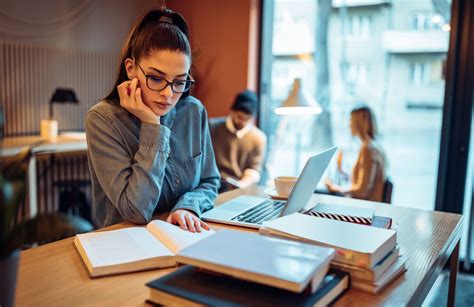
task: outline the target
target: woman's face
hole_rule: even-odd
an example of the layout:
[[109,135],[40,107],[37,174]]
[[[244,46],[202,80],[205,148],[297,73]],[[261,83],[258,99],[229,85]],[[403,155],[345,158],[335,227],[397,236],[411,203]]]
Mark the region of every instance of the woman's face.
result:
[[[149,56],[143,57],[137,60],[138,64],[132,62],[127,64],[127,68],[131,75],[138,78],[140,86],[142,90],[142,101],[158,116],[162,116],[168,113],[175,106],[182,94],[173,92],[170,85],[166,86],[163,90],[159,91],[151,90],[147,85],[145,74],[164,79],[170,82],[180,80],[187,80],[189,70],[191,63],[189,57],[184,53],[178,51],[160,50],[151,52]],[[142,68],[144,73],[141,70],[138,65]]]

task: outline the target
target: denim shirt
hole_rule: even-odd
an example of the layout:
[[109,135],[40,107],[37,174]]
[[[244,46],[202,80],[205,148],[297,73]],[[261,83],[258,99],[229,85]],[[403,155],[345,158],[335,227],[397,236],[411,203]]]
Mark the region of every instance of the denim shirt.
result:
[[220,179],[211,142],[206,110],[198,100],[190,96],[179,101],[171,111],[160,119],[161,125],[143,123],[130,113],[118,105],[105,101],[101,101],[90,109],[86,117],[86,128],[89,168],[91,173],[93,218],[96,225],[102,227],[117,223],[125,220],[140,224],[147,223],[155,213],[185,209],[193,211],[198,215],[211,208],[216,197]]

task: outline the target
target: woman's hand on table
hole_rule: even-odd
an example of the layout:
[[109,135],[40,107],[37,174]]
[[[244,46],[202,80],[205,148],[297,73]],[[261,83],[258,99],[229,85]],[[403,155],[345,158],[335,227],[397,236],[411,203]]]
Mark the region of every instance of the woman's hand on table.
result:
[[179,225],[183,230],[187,230],[194,233],[196,232],[200,233],[202,229],[210,230],[210,226],[199,218],[194,212],[187,210],[183,209],[179,209],[170,213],[167,219],[167,223],[168,222],[175,225]]

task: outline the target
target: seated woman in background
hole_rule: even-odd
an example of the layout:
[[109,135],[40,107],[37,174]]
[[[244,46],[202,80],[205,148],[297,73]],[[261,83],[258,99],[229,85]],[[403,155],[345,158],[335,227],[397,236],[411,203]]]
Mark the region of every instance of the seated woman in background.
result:
[[356,163],[353,168],[352,177],[352,182],[350,186],[344,187],[336,185],[330,180],[326,180],[326,186],[330,192],[339,193],[350,196],[354,198],[376,201],[382,201],[383,197],[385,177],[385,169],[386,161],[382,150],[375,138],[376,132],[375,118],[371,110],[366,106],[362,106],[351,111],[350,126],[352,135],[358,137],[362,144]]
[[132,31],[124,48],[117,81],[111,93],[88,112],[86,120],[89,165],[92,181],[93,203],[93,219],[97,226],[104,227],[124,220],[142,224],[151,220],[154,214],[170,211],[167,221],[193,233],[210,227],[199,218],[202,212],[211,208],[216,197],[220,179],[211,142],[207,119],[207,113],[200,101],[189,95],[189,89],[194,82],[190,76],[191,58],[191,49],[187,23],[180,14],[165,9],[148,12]]

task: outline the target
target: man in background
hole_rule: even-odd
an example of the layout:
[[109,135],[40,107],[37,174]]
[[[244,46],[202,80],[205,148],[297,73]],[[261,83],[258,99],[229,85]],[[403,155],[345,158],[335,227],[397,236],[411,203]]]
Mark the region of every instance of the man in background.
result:
[[221,177],[221,185],[220,192],[233,188],[243,188],[258,183],[261,177],[261,173],[264,160],[267,139],[264,133],[258,128],[254,124],[258,106],[258,99],[256,94],[251,91],[247,90],[237,95],[228,116],[224,118],[218,118],[210,120],[210,126],[211,134],[217,165],[219,169]]

